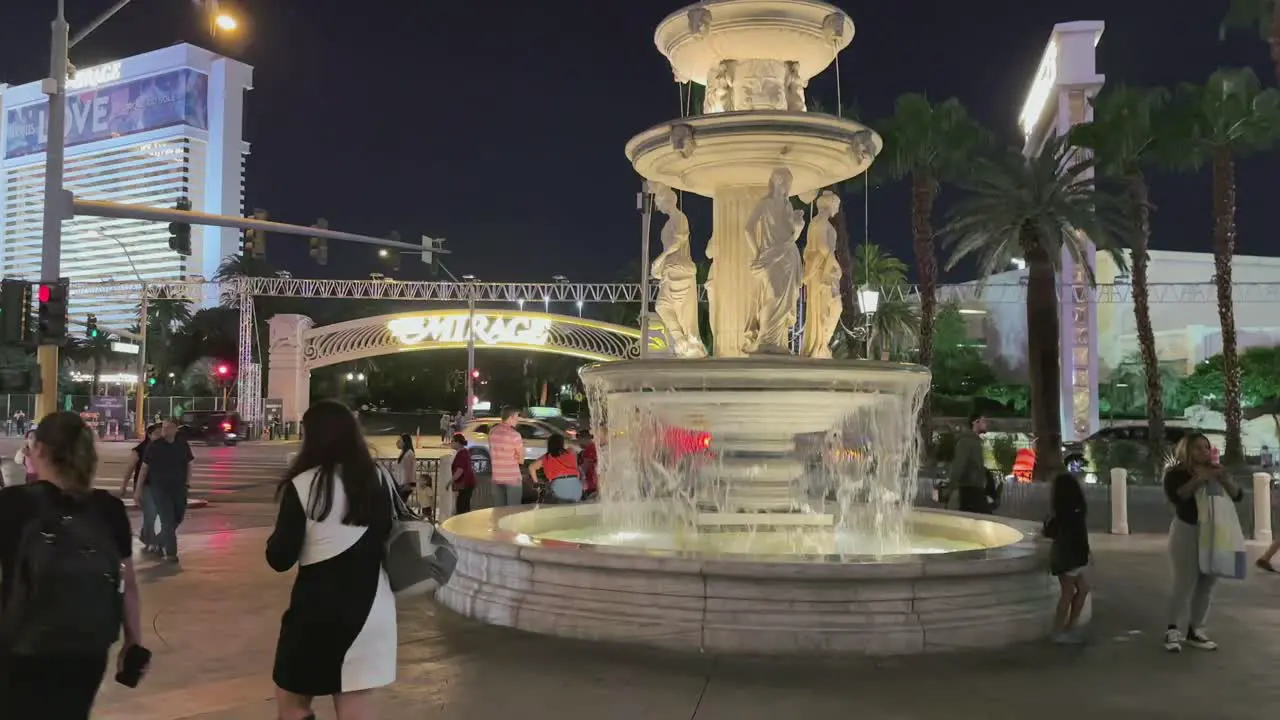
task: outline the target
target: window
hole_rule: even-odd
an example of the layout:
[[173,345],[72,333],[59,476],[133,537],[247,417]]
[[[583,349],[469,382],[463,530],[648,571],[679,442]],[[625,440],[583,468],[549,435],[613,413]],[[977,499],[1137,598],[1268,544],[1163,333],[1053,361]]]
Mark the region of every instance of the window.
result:
[[472,432],[476,434],[484,435],[488,434],[491,426],[488,424],[481,424],[473,427]]
[[523,439],[548,439],[550,432],[543,427],[536,425],[522,423],[517,425],[517,430]]

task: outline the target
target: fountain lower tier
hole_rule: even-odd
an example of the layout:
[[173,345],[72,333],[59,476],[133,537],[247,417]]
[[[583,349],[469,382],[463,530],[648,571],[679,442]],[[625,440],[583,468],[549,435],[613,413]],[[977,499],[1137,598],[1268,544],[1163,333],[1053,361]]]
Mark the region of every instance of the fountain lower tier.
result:
[[1036,528],[1029,523],[935,511],[915,511],[909,519],[910,539],[902,554],[874,557],[857,554],[871,538],[831,531],[829,518],[810,515],[773,515],[770,526],[736,527],[741,515],[702,514],[702,534],[621,531],[604,525],[597,505],[478,511],[446,520],[441,529],[459,555],[451,581],[437,592],[437,600],[458,613],[491,624],[555,636],[713,653],[902,655],[1002,646],[1044,638],[1049,632],[1058,588],[1047,572],[1047,546],[1036,542]]

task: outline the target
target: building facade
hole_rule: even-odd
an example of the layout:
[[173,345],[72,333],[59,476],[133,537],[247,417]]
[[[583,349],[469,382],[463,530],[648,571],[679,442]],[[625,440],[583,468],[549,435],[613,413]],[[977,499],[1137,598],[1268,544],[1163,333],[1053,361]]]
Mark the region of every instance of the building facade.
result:
[[[178,45],[80,70],[68,79],[65,185],[79,199],[173,208],[184,197],[195,211],[242,216],[244,160],[250,148],[243,138],[243,113],[246,91],[252,88],[252,67],[188,44]],[[78,216],[64,224],[60,275],[74,281],[169,281],[213,276],[223,259],[239,250],[239,230],[195,225],[191,233],[192,255],[185,258],[169,248],[168,224],[146,221]],[[1,89],[0,137],[4,142],[0,166],[0,272],[5,277],[39,279],[48,101],[38,82]],[[123,329],[137,323],[137,301],[72,300],[72,322],[93,311],[103,327]]]

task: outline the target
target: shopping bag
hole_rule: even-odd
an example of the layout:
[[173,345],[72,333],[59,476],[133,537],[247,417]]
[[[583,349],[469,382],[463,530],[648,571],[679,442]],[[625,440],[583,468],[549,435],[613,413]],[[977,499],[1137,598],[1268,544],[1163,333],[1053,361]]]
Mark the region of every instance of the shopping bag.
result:
[[1218,483],[1210,482],[1196,492],[1198,521],[1199,561],[1201,574],[1230,579],[1244,579],[1247,565],[1244,538],[1235,505]]
[[427,595],[448,582],[457,563],[456,553],[446,540],[428,520],[412,512],[396,492],[394,482],[384,475],[383,482],[387,485],[393,508],[392,527],[386,546],[383,564],[392,590],[398,599]]

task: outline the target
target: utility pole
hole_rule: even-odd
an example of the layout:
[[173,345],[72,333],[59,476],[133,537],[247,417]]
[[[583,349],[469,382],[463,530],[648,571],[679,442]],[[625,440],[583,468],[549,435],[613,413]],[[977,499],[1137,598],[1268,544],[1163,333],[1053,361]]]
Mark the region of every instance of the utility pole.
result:
[[146,362],[149,308],[147,286],[143,282],[142,287],[142,297],[140,307],[140,320],[139,327],[140,331],[138,365],[138,378],[136,388],[135,432],[140,440],[145,438],[146,431],[145,412],[145,398],[148,387],[146,373]]
[[[60,258],[63,221],[70,212],[63,185],[65,150],[66,85],[69,47],[69,26],[65,18],[65,0],[58,0],[56,17],[52,23],[50,58],[50,77],[43,80],[42,89],[49,99],[47,128],[45,180],[42,234],[41,279],[42,283],[56,283],[60,275]],[[35,410],[35,421],[56,409],[58,389],[59,350],[57,345],[42,345],[38,347],[37,356],[42,383]]]

